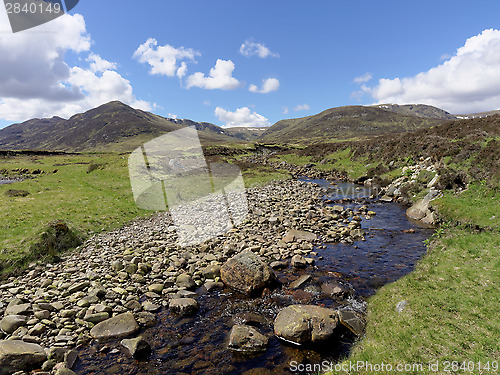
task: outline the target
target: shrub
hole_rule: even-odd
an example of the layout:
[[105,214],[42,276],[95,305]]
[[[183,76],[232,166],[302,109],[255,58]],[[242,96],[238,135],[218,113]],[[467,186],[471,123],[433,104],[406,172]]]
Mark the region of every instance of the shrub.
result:
[[18,190],[10,189],[4,192],[7,197],[25,197],[29,195],[30,194],[28,191],[24,190]]
[[32,245],[30,249],[33,257],[36,259],[40,258],[44,258],[48,261],[55,261],[59,260],[59,254],[69,249],[74,248],[81,244],[82,242],[81,238],[62,220],[58,220],[50,223],[48,225],[41,234],[38,242]]

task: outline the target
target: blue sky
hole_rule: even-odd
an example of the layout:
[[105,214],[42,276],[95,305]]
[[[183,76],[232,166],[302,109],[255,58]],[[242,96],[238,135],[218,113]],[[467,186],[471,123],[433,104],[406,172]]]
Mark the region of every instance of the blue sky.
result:
[[34,117],[70,116],[114,99],[165,116],[211,122],[223,126],[245,125],[270,126],[280,119],[311,115],[332,107],[355,104],[392,103],[421,103],[435,105],[454,113],[464,113],[500,109],[500,1],[372,1],[239,1],[98,1],[81,0],[70,14],[33,29],[13,34],[10,30],[4,8],[0,4],[0,127]]

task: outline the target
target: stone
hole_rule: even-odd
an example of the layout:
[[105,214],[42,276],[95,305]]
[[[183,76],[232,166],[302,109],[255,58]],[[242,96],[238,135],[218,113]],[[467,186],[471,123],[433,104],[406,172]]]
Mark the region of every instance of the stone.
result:
[[271,268],[265,263],[257,255],[250,251],[246,250],[229,259],[221,268],[221,278],[224,283],[231,288],[239,292],[249,295],[257,292],[272,284],[276,279],[276,278]]
[[38,323],[28,331],[28,333],[29,335],[38,336],[45,332],[47,327],[43,324],[42,323]]
[[25,316],[21,315],[8,315],[3,318],[0,322],[0,329],[9,334],[11,334],[18,328],[26,325],[28,320],[29,319]]
[[86,281],[82,281],[84,282],[79,282],[74,284],[67,289],[67,293],[72,294],[83,290],[89,286],[90,286],[90,282]]
[[297,289],[304,285],[307,282],[312,279],[311,275],[303,275],[301,276],[290,284],[289,288],[292,289]]
[[366,322],[365,318],[361,314],[351,310],[340,310],[337,311],[340,323],[346,327],[353,333],[357,336],[362,336],[365,330]]
[[78,355],[76,351],[74,350],[68,350],[64,355],[64,362],[65,366],[69,369],[71,369],[75,366],[74,365],[78,358]]
[[32,311],[31,304],[27,303],[21,304],[12,304],[11,306],[10,302],[7,307],[4,316],[11,315],[30,315]]
[[151,352],[151,348],[148,342],[144,340],[142,336],[138,336],[138,337],[130,339],[123,339],[120,343],[127,351],[132,357],[137,358],[142,358],[147,356]]
[[307,266],[307,259],[302,256],[298,254],[297,254],[293,256],[291,260],[291,265],[296,268],[306,268]]
[[19,370],[29,371],[40,367],[47,359],[47,355],[45,351],[41,346],[32,343],[28,343],[18,340],[8,340],[4,341],[0,341],[0,375],[7,375]]
[[275,261],[270,263],[270,267],[273,269],[281,269],[286,268],[288,267],[288,263],[284,261]]
[[304,344],[317,343],[328,339],[333,333],[338,324],[338,316],[337,311],[322,307],[311,305],[292,305],[285,308],[279,312],[274,322],[274,331],[276,336],[286,341],[300,345]]
[[195,289],[197,285],[190,275],[186,274],[180,274],[176,279],[176,285],[180,288],[184,288],[188,290]]
[[95,324],[105,321],[105,320],[109,319],[109,313],[107,312],[99,312],[101,313],[97,313],[86,315],[83,320]]
[[151,284],[153,285],[149,285],[148,288],[149,291],[155,293],[159,295],[161,295],[164,288],[164,285],[162,284]]
[[385,195],[379,198],[379,200],[383,202],[392,202],[393,199],[389,196],[387,195]]
[[46,310],[39,310],[41,311],[36,311],[34,314],[36,318],[41,320],[45,319],[49,319],[50,317],[50,311]]
[[235,351],[246,352],[251,352],[262,351],[267,348],[268,341],[267,337],[262,334],[254,328],[250,326],[244,325],[234,325],[231,330],[229,338],[228,348]]
[[115,316],[111,318],[99,323],[92,328],[90,332],[91,336],[96,339],[100,339],[115,338],[127,336],[132,334],[138,331],[139,327],[132,313],[126,312]]
[[289,230],[288,230],[283,239],[284,242],[292,242],[295,240],[300,240],[313,241],[317,239],[317,235],[314,233],[306,231],[291,229]]
[[220,274],[221,266],[217,265],[208,265],[208,266],[202,269],[201,272],[203,277],[209,279],[215,279],[215,278],[220,276]]
[[155,304],[150,301],[144,301],[142,304],[142,308],[146,311],[153,312],[159,310],[161,307],[161,305]]
[[199,308],[197,301],[191,298],[175,298],[169,301],[169,306],[170,310],[174,313],[178,315],[185,316],[191,315],[197,312]]
[[326,282],[321,285],[321,290],[323,294],[329,297],[334,298],[340,298],[340,299],[348,297],[349,293],[349,289],[343,285],[339,283],[331,282]]
[[407,300],[403,300],[399,302],[398,302],[396,306],[396,311],[399,313],[401,313],[408,305],[409,304]]
[[65,367],[60,367],[55,371],[54,375],[77,375],[73,371]]

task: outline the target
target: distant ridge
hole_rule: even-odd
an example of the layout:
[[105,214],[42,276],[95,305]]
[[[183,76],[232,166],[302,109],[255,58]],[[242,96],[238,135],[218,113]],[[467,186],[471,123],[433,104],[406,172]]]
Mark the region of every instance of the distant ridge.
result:
[[69,151],[131,151],[145,142],[168,132],[188,126],[195,126],[199,133],[200,140],[205,143],[242,142],[232,132],[210,123],[168,118],[163,117],[144,111],[132,108],[125,104],[118,101],[113,101],[83,113],[77,114],[66,120],[59,117],[53,117],[49,119],[34,119],[12,125],[0,130],[0,149],[7,150],[46,150]]
[[389,133],[399,133],[433,126],[455,117],[444,111],[434,107],[422,105],[409,105],[405,106],[391,105],[379,105],[377,106],[347,106],[328,109],[316,115],[301,118],[282,120],[273,125],[260,137],[258,141],[271,142],[287,142],[291,141],[312,143],[318,141],[322,142],[341,139],[362,139]]

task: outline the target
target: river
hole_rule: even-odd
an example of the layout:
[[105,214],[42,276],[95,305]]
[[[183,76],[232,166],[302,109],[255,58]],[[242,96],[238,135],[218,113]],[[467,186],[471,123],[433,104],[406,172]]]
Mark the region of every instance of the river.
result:
[[[349,306],[358,309],[364,309],[366,298],[375,293],[382,286],[398,279],[412,271],[417,261],[427,251],[423,241],[432,234],[432,230],[424,228],[405,217],[405,208],[396,203],[384,203],[370,197],[372,193],[370,189],[349,183],[342,182],[334,183],[323,180],[304,179],[325,187],[325,199],[336,199],[334,203],[355,209],[365,204],[377,214],[370,219],[361,221],[366,241],[357,241],[352,244],[324,244],[324,248],[315,249],[322,258],[316,262],[316,267],[298,271],[290,268],[275,272],[282,282],[292,281],[302,274],[310,274],[313,280],[308,289],[294,293],[279,289],[264,297],[246,298],[227,289],[209,293],[198,290],[201,309],[194,317],[180,318],[173,315],[166,309],[159,310],[157,324],[144,330],[142,334],[152,347],[152,353],[147,359],[138,361],[123,355],[116,340],[106,343],[95,343],[77,350],[80,358],[74,370],[78,374],[246,374],[293,374],[291,363],[319,363],[325,360],[334,361],[348,354],[355,339],[354,335],[346,329],[340,329],[335,337],[319,347],[300,348],[280,341],[273,334],[273,322],[276,315],[285,306],[298,303],[321,305],[333,308]],[[229,351],[226,347],[228,334],[233,324],[249,321],[269,338],[269,347],[265,352],[248,356]],[[353,289],[353,296],[346,300],[332,300],[314,292],[320,282],[333,278]]]

